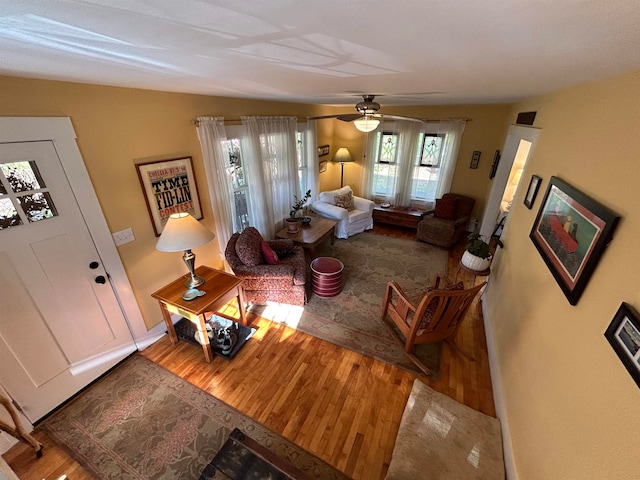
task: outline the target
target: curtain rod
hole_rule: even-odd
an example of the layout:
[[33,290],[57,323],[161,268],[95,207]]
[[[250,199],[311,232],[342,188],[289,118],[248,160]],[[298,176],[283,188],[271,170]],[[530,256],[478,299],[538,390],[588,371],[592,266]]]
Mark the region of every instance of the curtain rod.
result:
[[[223,123],[226,125],[242,125],[242,120],[239,118],[229,118],[231,119],[224,118]],[[198,119],[194,119],[190,121],[192,124],[197,126],[199,122]],[[304,121],[305,122],[308,120],[305,118],[296,117],[298,122]],[[212,117],[210,118],[214,118],[216,117]]]
[[[426,122],[435,122],[444,121],[459,120],[469,122],[473,120],[469,118],[441,118],[439,119],[420,119]],[[239,118],[234,118],[228,119],[224,118],[223,123],[226,125],[242,125],[242,120]],[[193,119],[191,122],[193,125],[198,126],[199,122],[198,119]],[[304,121],[305,122],[309,120],[306,118],[301,118],[297,117],[298,122]]]

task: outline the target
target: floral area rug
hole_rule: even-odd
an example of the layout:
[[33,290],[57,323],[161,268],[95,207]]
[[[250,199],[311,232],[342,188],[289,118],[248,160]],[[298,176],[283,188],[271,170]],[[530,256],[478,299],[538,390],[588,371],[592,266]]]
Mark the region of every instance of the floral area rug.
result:
[[[327,241],[317,252],[317,256],[327,256],[337,258],[344,264],[343,279],[343,289],[339,295],[329,298],[322,298],[312,293],[310,284],[308,290],[308,301],[301,315],[292,310],[291,314],[269,313],[275,310],[259,306],[252,307],[253,312],[274,321],[278,321],[298,330],[362,354],[410,371],[421,373],[391,336],[381,319],[382,303],[387,282],[392,280],[397,282],[416,304],[423,296],[427,287],[431,285],[436,273],[447,274],[447,251],[418,241],[384,236],[369,231],[346,239],[337,239],[332,247]],[[435,375],[439,372],[441,344],[423,344],[416,347],[416,354]],[[308,272],[307,280],[311,285],[311,274]]]
[[197,479],[236,427],[255,440],[315,479],[344,479],[348,478],[329,465],[221,401],[140,355],[134,355],[36,427],[45,430],[79,462],[98,479]]

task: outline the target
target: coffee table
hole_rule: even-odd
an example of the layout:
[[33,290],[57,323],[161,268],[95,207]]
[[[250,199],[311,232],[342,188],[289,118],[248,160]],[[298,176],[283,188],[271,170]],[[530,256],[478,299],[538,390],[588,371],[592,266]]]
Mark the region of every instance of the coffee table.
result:
[[312,217],[312,222],[308,225],[302,225],[297,233],[288,233],[287,228],[285,228],[276,233],[276,238],[291,239],[296,244],[310,251],[311,255],[315,255],[315,248],[327,238],[331,238],[331,245],[333,245],[335,240],[334,229],[337,222],[335,221],[318,217]]

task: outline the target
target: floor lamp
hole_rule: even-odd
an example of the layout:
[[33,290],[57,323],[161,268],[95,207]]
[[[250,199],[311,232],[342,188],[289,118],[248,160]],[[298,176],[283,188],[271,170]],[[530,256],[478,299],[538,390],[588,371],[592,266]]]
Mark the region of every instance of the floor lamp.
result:
[[344,163],[350,162],[354,161],[348,149],[344,147],[340,147],[337,151],[333,158],[332,157],[332,162],[339,162],[341,165],[341,175],[340,188],[344,187],[343,186],[344,172]]

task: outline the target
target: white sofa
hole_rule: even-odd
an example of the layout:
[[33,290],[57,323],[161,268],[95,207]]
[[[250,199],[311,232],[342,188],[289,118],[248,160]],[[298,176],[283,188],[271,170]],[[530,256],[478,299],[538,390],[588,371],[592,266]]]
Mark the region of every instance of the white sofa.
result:
[[320,193],[317,201],[313,203],[312,208],[319,216],[329,219],[337,221],[334,233],[337,238],[346,238],[373,228],[373,211],[375,202],[353,195],[353,203],[354,209],[350,211],[335,205],[335,195],[353,193],[350,186],[345,186],[339,189]]

